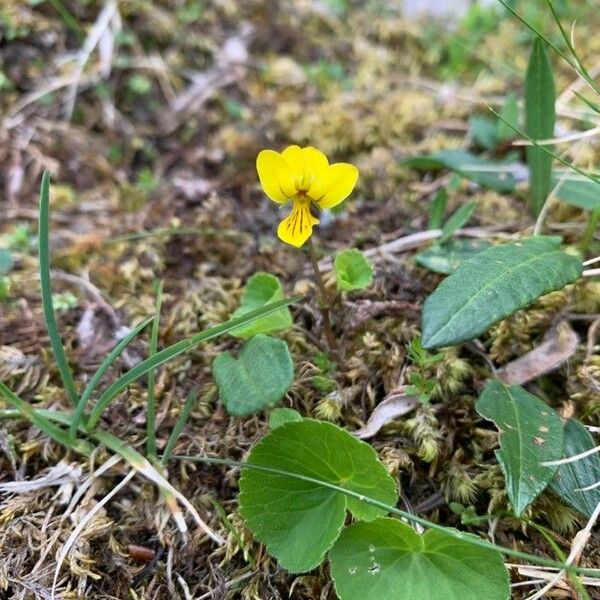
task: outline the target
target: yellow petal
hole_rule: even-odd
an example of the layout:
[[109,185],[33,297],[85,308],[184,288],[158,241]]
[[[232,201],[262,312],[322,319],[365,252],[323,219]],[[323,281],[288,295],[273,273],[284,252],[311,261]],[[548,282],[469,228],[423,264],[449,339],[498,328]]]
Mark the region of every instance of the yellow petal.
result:
[[353,190],[356,184],[358,177],[358,169],[353,165],[346,163],[336,163],[328,167],[324,177],[312,185],[308,192],[308,194],[315,203],[322,209],[331,208],[337,205],[347,198]]
[[293,171],[295,184],[298,191],[307,191],[317,181],[323,178],[328,169],[329,163],[327,157],[319,150],[313,147],[309,147],[301,148],[295,144],[285,149],[281,154]]
[[278,153],[272,150],[263,150],[258,155],[256,162],[256,166],[261,185],[264,191],[269,198],[275,202],[280,203],[284,203],[293,197],[296,192],[293,173],[285,159]]
[[288,165],[293,174],[295,189],[299,190],[298,184],[301,183],[304,173],[304,167],[302,155],[302,149],[296,145],[290,145],[281,152],[281,155]]
[[312,215],[309,208],[310,202],[306,201],[295,201],[293,207],[292,213],[287,217],[281,221],[278,227],[277,234],[282,241],[296,247],[300,247],[308,240],[312,233],[313,225],[318,224],[319,220]]

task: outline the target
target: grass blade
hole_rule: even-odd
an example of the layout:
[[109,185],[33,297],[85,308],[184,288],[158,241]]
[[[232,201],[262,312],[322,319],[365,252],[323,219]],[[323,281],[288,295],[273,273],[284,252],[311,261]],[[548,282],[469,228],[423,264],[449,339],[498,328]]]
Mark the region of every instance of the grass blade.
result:
[[[554,80],[551,66],[541,38],[535,38],[525,81],[525,132],[532,138],[536,140],[543,140],[553,137],[555,122],[555,104],[556,98]],[[526,150],[527,161],[529,168],[529,205],[534,215],[539,214],[551,189],[551,179],[552,157],[535,146],[529,146]]]
[[24,417],[49,437],[62,445],[86,456],[90,456],[93,449],[89,442],[82,440],[72,441],[66,431],[50,422],[43,414],[37,411],[0,381],[0,394]]
[[52,349],[66,393],[73,406],[77,406],[79,398],[71,370],[67,360],[57,324],[53,305],[50,272],[49,216],[49,195],[50,177],[48,171],[44,171],[41,182],[38,235],[39,239],[39,265],[43,311],[45,321]]
[[188,420],[194,403],[197,399],[197,392],[191,392],[186,398],[184,405],[172,430],[160,461],[161,465],[165,466],[169,460],[176,443],[184,428]]
[[491,106],[486,105],[490,111],[522,137],[528,141],[534,146],[547,154],[565,166],[581,175],[585,178],[595,183],[600,184],[600,177],[594,173],[587,172],[567,161],[537,141],[532,138],[519,128],[506,120],[496,111]]
[[155,319],[154,315],[140,323],[126,336],[118,343],[102,362],[99,367],[90,380],[77,404],[73,417],[71,421],[70,432],[71,439],[74,439],[81,423],[84,412],[88,401],[106,372],[125,349],[133,340],[149,323]]
[[112,399],[130,384],[157,367],[180,355],[195,346],[203,342],[228,332],[241,325],[245,325],[253,320],[296,302],[302,298],[300,295],[271,303],[258,309],[197,334],[189,338],[176,343],[158,352],[153,356],[148,358],[126,373],[116,381],[102,394],[92,412],[88,424],[88,428],[93,428]]
[[[147,427],[146,456],[151,460],[157,458],[156,439],[156,417],[155,394],[156,370],[152,369],[148,372],[147,381],[147,414],[146,423]],[[163,295],[163,281],[157,283],[156,291],[155,318],[152,327],[149,348],[149,359],[157,353],[160,319]]]
[[186,530],[185,523],[177,505],[176,501],[180,502],[190,513],[199,527],[215,542],[222,546],[225,542],[222,537],[212,531],[201,518],[196,510],[186,497],[169,483],[149,461],[130,446],[126,445],[118,438],[107,432],[100,430],[93,430],[89,432],[90,436],[102,444],[111,451],[121,456],[144,477],[158,486],[162,491],[175,519],[183,532]]

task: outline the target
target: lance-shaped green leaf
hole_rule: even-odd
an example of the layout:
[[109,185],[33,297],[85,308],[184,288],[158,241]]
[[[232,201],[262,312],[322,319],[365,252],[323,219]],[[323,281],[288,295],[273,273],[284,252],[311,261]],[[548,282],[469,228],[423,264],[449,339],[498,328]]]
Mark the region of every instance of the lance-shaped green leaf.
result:
[[490,326],[520,309],[525,308],[543,295],[576,281],[582,274],[582,262],[579,257],[563,252],[560,238],[549,236],[536,236],[531,238],[492,247],[463,262],[454,273],[447,277],[427,299],[424,305],[422,317],[422,341],[425,348],[442,347],[470,340],[485,332]]
[[[525,133],[536,141],[552,138],[554,133],[555,119],[555,108],[556,94],[552,69],[542,39],[535,37],[525,81]],[[526,150],[527,161],[529,168],[529,202],[531,210],[535,214],[539,213],[550,191],[552,156],[535,146],[529,146]]]
[[[551,489],[567,503],[589,519],[600,501],[600,487],[583,491],[581,490],[600,481],[600,456],[593,454],[573,462],[560,465],[550,485]],[[595,448],[596,444],[587,429],[578,420],[572,419],[564,427],[564,444],[563,455],[567,458]]]
[[[240,510],[248,525],[259,541],[263,542],[283,567],[292,572],[305,572],[317,566],[338,537],[345,520],[347,508],[358,519],[371,520],[383,514],[381,510],[335,491],[304,480],[295,479],[274,473],[268,473],[246,469],[240,480]],[[272,467],[331,483],[383,502],[395,504],[397,497],[395,483],[378,459],[374,449],[335,425],[310,419],[294,422],[288,422],[274,429],[253,448],[248,457],[247,463]]]
[[482,600],[507,600],[510,594],[508,574],[499,553],[473,546],[468,540],[475,537],[465,533],[463,542],[438,531],[429,530],[423,535],[419,535],[409,526],[396,519],[380,518],[370,523],[357,523],[345,528],[330,554],[331,573],[335,583],[336,591],[341,600]]
[[557,467],[542,466],[543,462],[556,460],[562,456],[563,440],[563,428],[559,415],[544,402],[517,385],[507,386],[495,379],[487,384],[476,405],[476,411],[485,418],[495,423],[500,433],[500,449],[495,453],[505,477],[508,496],[512,504],[515,515],[520,516],[527,506],[541,493],[554,477]]
[[402,160],[400,164],[422,171],[435,171],[446,168],[486,188],[492,189],[502,193],[514,191],[516,181],[513,174],[506,171],[507,165],[499,162],[487,160],[464,150],[443,150],[433,154],[417,156]]

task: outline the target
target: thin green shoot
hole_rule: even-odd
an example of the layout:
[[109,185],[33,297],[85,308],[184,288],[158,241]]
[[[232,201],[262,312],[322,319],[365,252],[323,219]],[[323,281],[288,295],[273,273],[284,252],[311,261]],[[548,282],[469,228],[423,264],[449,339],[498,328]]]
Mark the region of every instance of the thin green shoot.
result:
[[229,531],[236,541],[240,549],[242,549],[246,558],[246,555],[252,568],[256,568],[257,564],[249,549],[247,544],[245,544],[239,533],[229,518],[224,509],[217,499],[211,496],[211,501],[227,530]]
[[584,257],[588,252],[590,248],[592,242],[597,228],[600,221],[600,207],[596,207],[593,211],[588,222],[583,236],[579,245],[579,250]]
[[66,393],[72,405],[77,406],[79,397],[70,367],[68,363],[56,321],[53,303],[50,270],[49,216],[50,189],[50,176],[47,170],[43,174],[41,183],[38,236],[39,240],[39,266],[42,302],[44,317],[52,349]]
[[[151,460],[155,460],[157,456],[156,439],[156,399],[155,395],[156,373],[156,369],[152,369],[148,372],[147,379],[147,413],[146,424],[147,428],[146,451],[146,456]],[[160,327],[160,315],[162,306],[163,294],[163,281],[158,281],[156,287],[155,318],[152,325],[149,346],[149,357],[156,355],[157,351],[159,331]]]
[[167,465],[177,441],[189,419],[194,402],[197,400],[197,392],[190,392],[187,396],[183,407],[171,432],[161,458],[160,463],[163,467]]
[[[592,78],[588,75],[586,70],[581,68],[578,63],[576,57],[576,62],[573,62],[573,60],[546,36],[515,11],[508,3],[503,0],[498,0],[504,7],[507,10],[537,36],[541,39],[559,55],[597,94],[600,93]],[[570,41],[568,46],[571,47]]]
[[[563,562],[567,559],[566,555],[558,545],[554,539],[553,532],[529,519],[525,517],[524,519],[526,523],[541,534],[552,549],[559,560]],[[580,600],[591,600],[589,595],[586,590],[579,577],[574,574],[570,574],[570,578],[573,585],[576,588],[580,595]]]
[[594,112],[598,114],[600,114],[600,105],[588,99],[580,93],[575,90],[572,92],[582,101]]
[[291,472],[273,467],[232,460],[201,456],[173,455],[172,460],[187,460],[211,464],[215,464],[240,468],[248,468],[268,473],[276,474],[303,481],[329,489],[373,506],[429,529],[436,530],[450,537],[487,550],[492,550],[504,555],[531,563],[592,577],[600,577],[600,569],[594,569],[576,566],[551,560],[497,545],[484,539],[462,533],[461,531],[438,524],[365,495],[329,482],[298,473]]
[[65,430],[52,423],[48,418],[34,409],[11,390],[4,383],[0,381],[0,393],[18,413],[28,420],[50,438],[68,448],[89,457],[94,449],[90,443],[84,440],[77,440],[73,441]]
[[578,68],[578,73],[592,88],[596,93],[600,95],[600,90],[596,84],[581,60],[574,46],[573,45],[570,37],[564,28],[553,4],[551,0],[545,0],[559,29],[564,41],[572,55]]
[[85,38],[85,35],[77,20],[69,11],[61,0],[48,0],[48,1],[58,13],[66,27],[72,31],[78,39],[79,42],[83,42]]
[[156,316],[151,316],[139,324],[122,339],[104,359],[90,380],[77,404],[71,423],[70,430],[71,439],[74,440],[81,424],[86,406],[93,393],[104,375],[126,348],[148,324],[154,320]]
[[489,105],[486,105],[489,110],[498,118],[510,127],[517,133],[525,139],[529,141],[532,145],[538,147],[551,156],[556,160],[570,169],[578,173],[592,182],[600,184],[600,177],[596,175],[585,171],[573,164],[569,162],[550,150],[545,146],[541,144],[529,136],[522,130],[506,120],[496,111]]
[[508,11],[531,31],[548,45],[576,71],[577,71],[577,67],[565,53],[559,48],[547,37],[516,12],[508,3],[503,0],[498,0],[504,7]]
[[297,295],[292,297],[268,304],[237,318],[211,328],[161,350],[153,356],[148,358],[123,375],[103,392],[91,413],[88,423],[88,428],[94,428],[106,408],[115,397],[129,385],[155,368],[177,357],[199,344],[228,332],[239,326],[244,325],[256,319],[300,300],[303,296]]

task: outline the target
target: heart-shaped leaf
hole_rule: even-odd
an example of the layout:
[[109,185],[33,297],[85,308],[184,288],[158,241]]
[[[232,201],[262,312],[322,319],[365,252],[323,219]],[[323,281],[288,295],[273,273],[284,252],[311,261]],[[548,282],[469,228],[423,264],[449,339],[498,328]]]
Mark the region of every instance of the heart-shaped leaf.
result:
[[[358,519],[371,520],[381,515],[383,511],[339,492],[302,480],[275,473],[268,473],[251,469],[245,469],[240,480],[240,512],[258,540],[265,543],[270,553],[277,558],[281,566],[292,572],[304,572],[318,566],[339,535],[345,519],[347,508]],[[247,462],[251,464],[262,465],[328,482],[389,504],[395,504],[397,497],[395,483],[378,459],[373,448],[333,424],[304,418],[302,421],[283,424],[272,431],[251,450]]]
[[219,354],[213,362],[213,372],[221,398],[229,414],[236,416],[247,416],[279,402],[292,384],[294,372],[292,359],[286,342],[260,334],[254,337],[242,347],[238,360],[226,352]]
[[[550,485],[551,489],[567,503],[589,519],[600,501],[600,488],[583,491],[578,491],[600,481],[600,457],[596,453],[574,462],[560,465]],[[564,446],[563,453],[565,457],[571,457],[594,448],[596,444],[587,429],[578,420],[572,419],[564,426]]]
[[362,252],[356,249],[351,249],[340,252],[336,255],[334,264],[338,289],[342,291],[351,291],[365,288],[371,285],[373,269]]
[[461,541],[437,531],[431,530],[422,535],[417,534],[411,527],[395,519],[380,518],[372,522],[354,524],[344,530],[330,553],[331,573],[335,582],[336,590],[341,600],[505,600],[509,597],[509,577],[499,553],[472,545],[467,540]]
[[269,414],[269,428],[272,430],[286,423],[291,422],[295,422],[302,421],[303,417],[296,410],[288,408],[276,408]]
[[[240,306],[233,314],[231,318],[237,318],[277,300],[283,299],[284,293],[281,283],[278,278],[271,274],[264,272],[256,272],[247,282]],[[242,326],[236,328],[231,331],[232,335],[242,338],[249,338],[260,333],[266,334],[287,329],[291,327],[293,323],[291,312],[287,306],[277,311],[271,313]]]
[[556,460],[562,456],[563,442],[563,427],[558,414],[544,402],[517,385],[506,386],[497,380],[491,380],[486,386],[476,405],[476,410],[485,418],[495,423],[500,433],[500,449],[495,452],[505,478],[508,495],[516,516],[520,516],[524,510],[544,489],[551,481],[556,471],[556,467],[541,466],[543,462]]
[[491,247],[461,264],[458,269],[443,281],[424,303],[422,319],[422,341],[425,348],[442,347],[473,339],[484,332],[494,323],[531,304],[541,296],[575,281],[582,275],[582,262],[579,257],[565,253],[560,247],[561,238],[550,236],[537,236],[517,242],[513,242]]

